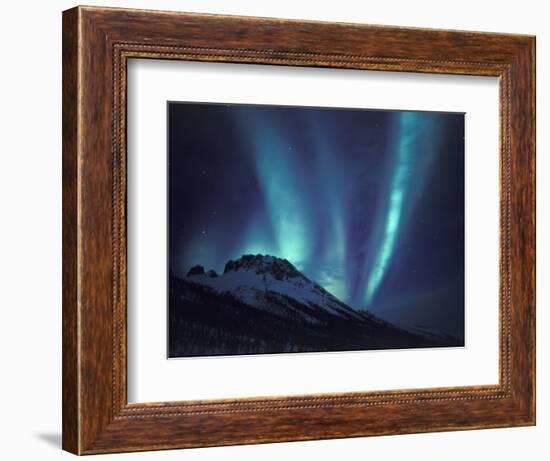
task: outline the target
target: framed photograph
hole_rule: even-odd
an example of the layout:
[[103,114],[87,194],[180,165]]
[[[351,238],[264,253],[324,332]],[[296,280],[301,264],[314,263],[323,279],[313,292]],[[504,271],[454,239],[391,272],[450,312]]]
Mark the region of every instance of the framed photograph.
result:
[[63,13],[63,449],[84,454],[535,425],[535,38],[530,36],[88,7],[76,7]]
[[432,112],[390,111],[331,108],[168,102],[168,173],[169,177],[168,240],[168,358],[200,356],[420,348],[464,346],[464,114]]

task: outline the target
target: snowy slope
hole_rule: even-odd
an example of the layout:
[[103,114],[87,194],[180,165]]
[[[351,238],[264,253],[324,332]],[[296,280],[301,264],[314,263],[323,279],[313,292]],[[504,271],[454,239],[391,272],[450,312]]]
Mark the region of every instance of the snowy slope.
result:
[[[218,276],[214,271],[205,272],[202,267],[196,266],[190,270],[185,280],[192,283],[208,287],[219,293],[229,293],[249,305],[283,315],[288,314],[287,310],[279,308],[282,303],[288,310],[311,322],[315,322],[316,318],[312,314],[316,311],[322,310],[330,314],[345,318],[352,318],[363,319],[364,315],[355,311],[299,272],[289,261],[268,255],[245,255],[240,258],[227,263],[223,274]],[[293,300],[309,308],[311,312],[301,309],[297,309]]]

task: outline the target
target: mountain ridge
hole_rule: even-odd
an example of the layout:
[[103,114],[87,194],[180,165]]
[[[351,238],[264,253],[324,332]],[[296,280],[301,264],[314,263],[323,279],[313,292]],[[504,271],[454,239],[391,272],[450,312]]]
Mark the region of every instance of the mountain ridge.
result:
[[226,263],[223,274],[216,278],[208,274],[212,271],[198,273],[195,266],[187,273],[187,280],[210,287],[220,292],[231,292],[241,299],[259,308],[265,303],[265,297],[262,293],[272,292],[290,297],[312,307],[318,306],[336,315],[361,318],[363,314],[355,310],[303,274],[288,260],[269,255],[258,254],[254,255],[247,254],[235,260],[230,260]]
[[273,255],[246,255],[226,263],[223,274],[218,275],[214,270],[205,271],[201,265],[193,266],[182,279],[171,275],[169,289],[169,353],[170,357],[217,355],[228,355],[297,352],[314,352],[403,348],[454,345],[450,339],[435,339],[412,333],[395,326],[367,312],[354,310],[316,283],[305,276],[288,261]]

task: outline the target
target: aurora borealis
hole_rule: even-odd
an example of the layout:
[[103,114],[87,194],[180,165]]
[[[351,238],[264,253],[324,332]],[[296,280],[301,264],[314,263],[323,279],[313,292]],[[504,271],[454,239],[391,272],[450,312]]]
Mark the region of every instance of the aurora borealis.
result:
[[308,277],[355,309],[372,311],[383,318],[438,329],[459,338],[464,335],[464,114],[450,113],[190,103],[170,102],[168,106],[169,198],[169,268],[172,273],[182,277],[196,263],[222,273],[226,262],[246,254],[268,254],[287,259]]

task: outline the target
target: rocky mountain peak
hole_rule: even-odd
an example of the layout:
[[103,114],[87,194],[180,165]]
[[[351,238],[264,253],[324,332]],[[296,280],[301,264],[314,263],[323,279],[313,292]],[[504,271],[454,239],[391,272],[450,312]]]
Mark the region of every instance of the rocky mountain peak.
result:
[[271,274],[275,279],[280,280],[299,277],[304,277],[288,260],[269,255],[255,254],[257,255],[247,254],[235,260],[229,260],[226,264],[224,270],[224,274],[241,270],[252,271],[258,274]]
[[212,270],[205,271],[204,267],[201,265],[194,265],[187,273],[187,277],[198,276],[205,275],[211,278],[215,278],[219,276],[218,275],[215,270],[210,269]]
[[195,265],[187,272],[187,276],[204,275],[205,273],[204,267],[201,265]]

